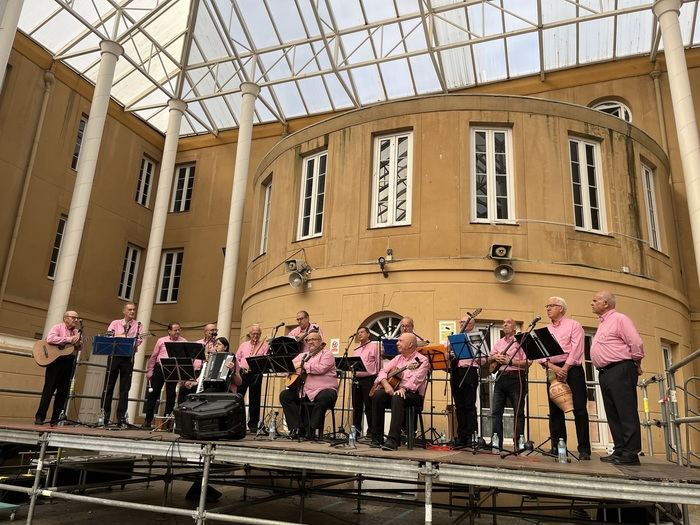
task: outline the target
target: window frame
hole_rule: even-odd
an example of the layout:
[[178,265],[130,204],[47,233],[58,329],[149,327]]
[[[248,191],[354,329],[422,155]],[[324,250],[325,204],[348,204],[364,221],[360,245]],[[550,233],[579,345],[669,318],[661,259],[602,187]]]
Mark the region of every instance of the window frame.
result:
[[[175,166],[175,175],[173,178],[173,185],[171,191],[171,196],[169,208],[169,213],[182,213],[190,211],[192,198],[193,188],[196,172],[196,163],[194,162],[180,164]],[[182,192],[181,199],[177,199],[178,192]],[[183,181],[181,190],[180,187],[180,181]]]
[[648,244],[650,248],[658,251],[662,251],[661,237],[658,218],[658,209],[656,197],[655,170],[642,161],[641,166],[643,187],[646,209],[646,213],[648,232]]
[[74,148],[71,161],[71,170],[77,171],[78,166],[80,157],[82,150],[83,141],[89,118],[86,114],[82,114],[79,121],[78,126],[75,137]]
[[[162,252],[161,256],[159,276],[159,284],[157,300],[155,302],[158,304],[174,304],[178,302],[179,295],[182,276],[182,268],[184,260],[184,249],[169,249]],[[166,277],[165,272],[168,265],[172,267],[167,277],[168,279],[167,286],[165,281]],[[174,258],[170,263],[166,264],[167,259],[171,254]],[[173,285],[177,280],[177,286]],[[165,291],[165,299],[162,298]],[[179,266],[179,272],[176,271]]]
[[[146,155],[143,154],[137,180],[137,186],[134,200],[141,206],[148,208],[150,207],[150,199],[156,167],[156,161]],[[151,169],[150,174],[148,171],[144,172],[144,168],[150,163]],[[145,173],[148,177],[143,177]]]
[[[601,147],[598,142],[570,135],[567,142],[570,185],[573,209],[573,224],[575,229],[579,231],[607,235],[605,205],[605,194],[603,190],[603,184],[601,152]],[[580,169],[581,163],[581,158],[585,159],[585,166],[588,166],[588,157],[585,149],[589,146],[593,148],[593,154],[595,183],[599,228],[592,227],[592,211],[590,195],[590,185],[587,170],[582,174]],[[581,202],[583,225],[578,225],[576,215],[576,194],[573,174],[574,162],[571,156],[571,143],[577,143],[579,174],[579,183],[581,187]],[[585,175],[587,183],[583,184],[583,175]]]
[[58,220],[52,248],[47,276],[47,279],[54,280],[56,275],[57,265],[60,258],[60,253],[62,248],[62,244],[68,217],[64,214],[60,214]]
[[[383,134],[375,136],[373,142],[374,157],[373,158],[371,208],[370,228],[382,228],[402,226],[410,226],[412,218],[412,174],[413,152],[413,130],[409,130],[390,134]],[[407,138],[406,168],[406,179],[405,219],[396,221],[397,197],[397,173],[398,157],[396,152],[398,143],[401,138]],[[389,175],[387,209],[387,222],[379,222],[379,183],[381,164],[381,141],[390,141],[389,150]]]
[[[117,295],[119,299],[130,301],[134,300],[134,293],[136,282],[138,275],[138,269],[142,250],[137,246],[127,243],[120,279],[120,282]],[[127,264],[129,268],[127,271]]]
[[[512,129],[508,127],[488,126],[475,126],[470,129],[471,150],[470,155],[471,185],[471,221],[475,223],[498,224],[515,224],[515,197],[513,161]],[[504,143],[505,147],[506,206],[507,218],[498,218],[498,199],[502,197],[496,194],[498,188],[495,155],[495,133],[504,133],[505,137]],[[486,186],[486,217],[478,217],[477,168],[476,134],[482,132],[486,134]]]
[[262,255],[266,253],[268,248],[269,228],[271,205],[272,182],[271,179],[268,183],[263,185],[263,203],[262,208],[261,231],[259,249],[258,255]]
[[628,123],[632,123],[632,113],[629,107],[625,104],[616,100],[605,100],[598,102],[591,106],[592,109],[605,113],[618,118]]
[[[326,208],[326,194],[328,171],[328,150],[324,150],[308,156],[303,159],[302,170],[302,177],[300,187],[299,208],[297,224],[297,241],[320,237],[323,235],[323,225]],[[304,233],[305,207],[305,201],[310,198],[309,209],[309,215],[308,232]],[[307,195],[308,166],[311,161],[314,161],[310,191],[310,195]],[[319,181],[321,178],[320,166],[322,157],[325,157],[325,169],[323,173],[323,188],[319,192]],[[316,227],[319,211],[317,210],[321,201],[320,226]]]

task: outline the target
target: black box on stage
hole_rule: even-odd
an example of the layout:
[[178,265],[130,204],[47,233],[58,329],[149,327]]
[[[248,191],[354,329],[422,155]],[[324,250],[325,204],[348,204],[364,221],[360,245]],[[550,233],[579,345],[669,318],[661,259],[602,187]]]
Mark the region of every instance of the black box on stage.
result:
[[232,439],[243,439],[246,434],[246,425],[245,404],[242,396],[238,394],[224,393],[200,393],[198,394],[190,394],[185,402],[180,404],[174,411],[175,417],[175,432],[185,438],[201,440]]

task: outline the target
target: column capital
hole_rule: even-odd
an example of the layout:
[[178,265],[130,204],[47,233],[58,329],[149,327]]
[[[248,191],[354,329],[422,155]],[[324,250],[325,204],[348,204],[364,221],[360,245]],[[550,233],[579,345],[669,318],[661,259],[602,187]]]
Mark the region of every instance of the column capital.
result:
[[118,43],[114,41],[110,40],[102,40],[100,43],[100,48],[102,53],[108,53],[118,57],[122,55],[124,51],[123,47]]
[[249,94],[257,97],[260,91],[260,86],[252,82],[244,82],[240,84],[241,94],[244,95]]
[[659,18],[664,14],[669,11],[674,11],[679,15],[681,0],[656,0],[653,6],[653,11],[656,17]]
[[187,103],[180,99],[170,99],[168,102],[168,106],[170,111],[179,111],[179,112],[183,113],[185,112],[187,108]]

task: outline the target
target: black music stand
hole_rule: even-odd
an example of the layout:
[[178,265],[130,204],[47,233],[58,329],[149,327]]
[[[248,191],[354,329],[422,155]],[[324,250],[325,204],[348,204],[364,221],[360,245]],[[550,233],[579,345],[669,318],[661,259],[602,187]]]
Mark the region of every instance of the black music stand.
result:
[[[133,357],[137,344],[137,337],[115,337],[111,335],[99,335],[93,337],[92,355],[104,355],[108,356],[107,367],[107,375],[105,379],[105,383],[101,398],[100,415],[104,426],[104,411],[102,407],[105,403],[106,389],[109,382],[112,370],[110,364],[114,356],[134,358]],[[109,403],[111,404],[113,400],[110,398]]]
[[[340,425],[337,427],[336,438],[338,434],[348,437],[348,433],[345,432],[344,424],[345,404],[346,399],[345,392],[345,387],[346,383],[345,378],[345,372],[351,372],[351,381],[353,385],[356,381],[356,372],[365,372],[366,368],[363,363],[361,357],[349,356],[345,355],[341,357],[335,357],[335,364],[338,377],[341,379],[342,385],[341,394],[342,400]],[[344,438],[339,444],[345,442]],[[370,423],[368,420],[368,427]]]
[[391,359],[399,354],[397,345],[398,339],[389,338],[381,339],[381,343],[382,347],[381,356],[384,360],[385,358]]
[[280,355],[289,356],[296,356],[299,352],[299,343],[294,338],[287,336],[282,336],[272,339],[269,343],[268,355],[282,356]]
[[[269,381],[266,377],[270,374],[283,373],[291,373],[295,371],[293,362],[294,356],[283,353],[276,355],[269,353],[265,355],[249,357],[246,359],[249,369],[249,373],[262,375],[266,375],[264,398],[266,401],[268,396]],[[268,435],[268,431],[269,423],[266,423],[267,404],[265,402],[262,407],[263,409],[258,425],[256,437]],[[275,418],[275,433],[277,433],[276,426],[276,417],[278,413],[274,411],[274,400],[273,398],[270,416]],[[281,344],[278,348],[285,346]],[[272,350],[272,343],[269,350]],[[291,345],[286,346],[291,349]],[[296,341],[294,345],[296,350]],[[274,395],[274,386],[273,388],[273,397]]]

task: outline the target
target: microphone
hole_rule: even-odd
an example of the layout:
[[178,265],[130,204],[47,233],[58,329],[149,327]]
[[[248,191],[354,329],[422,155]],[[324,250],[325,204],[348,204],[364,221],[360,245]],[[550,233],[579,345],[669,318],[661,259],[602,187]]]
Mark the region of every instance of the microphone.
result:
[[489,332],[491,328],[495,325],[495,322],[491,322],[484,328],[480,329],[480,331],[485,332]]
[[276,329],[281,327],[285,325],[285,321],[280,321],[274,328]]
[[356,332],[352,333],[348,338],[349,339],[353,339],[357,334]]
[[532,320],[532,321],[530,326],[534,326],[533,327],[540,321],[542,317],[539,315]]
[[417,363],[420,365],[421,363],[420,359],[416,356],[415,358],[414,356],[414,359],[416,362]]

